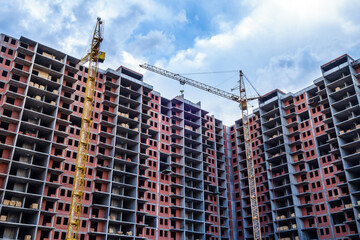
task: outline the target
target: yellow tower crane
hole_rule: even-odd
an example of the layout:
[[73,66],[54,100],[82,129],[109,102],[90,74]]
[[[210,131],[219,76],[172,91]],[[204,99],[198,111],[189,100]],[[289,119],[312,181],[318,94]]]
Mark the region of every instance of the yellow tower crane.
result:
[[88,153],[90,130],[92,119],[93,107],[93,103],[98,65],[99,62],[103,62],[106,54],[100,51],[100,46],[103,39],[103,21],[98,16],[90,46],[90,50],[84,58],[78,64],[84,64],[89,61],[88,77],[86,84],[86,88],[85,95],[79,140],[78,150],[74,178],[73,189],[71,199],[71,204],[69,214],[68,226],[66,238],[68,240],[77,240],[80,221],[81,207],[83,195],[84,180]]
[[139,66],[143,68],[172,79],[179,81],[182,85],[186,84],[203,90],[239,103],[242,114],[244,136],[247,167],[249,187],[252,218],[253,230],[253,235],[255,240],[261,240],[261,231],[259,219],[259,214],[257,198],[256,182],[255,180],[254,165],[252,152],[250,130],[248,115],[248,101],[256,99],[259,97],[253,98],[247,98],[245,87],[244,76],[242,71],[240,71],[240,77],[239,84],[240,96],[233,94],[211,86],[191,79],[145,63]]

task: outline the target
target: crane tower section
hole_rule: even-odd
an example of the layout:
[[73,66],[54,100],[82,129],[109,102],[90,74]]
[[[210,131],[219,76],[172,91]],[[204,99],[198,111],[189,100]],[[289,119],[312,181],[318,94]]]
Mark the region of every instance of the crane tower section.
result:
[[252,217],[253,231],[253,235],[255,240],[261,240],[261,228],[259,218],[259,214],[257,197],[256,182],[255,176],[253,156],[251,144],[251,140],[250,127],[249,123],[247,102],[248,102],[242,70],[240,72],[239,88],[240,94],[240,107],[242,114],[243,126],[245,147],[246,159],[248,176],[248,180],[250,196],[250,202]]
[[84,64],[89,61],[88,76],[86,86],[81,126],[76,164],[71,202],[69,216],[68,226],[66,240],[78,240],[78,232],[80,221],[81,208],[83,195],[84,182],[89,143],[90,131],[93,109],[93,102],[95,90],[96,78],[98,67],[98,63],[104,61],[105,54],[100,51],[100,46],[103,39],[103,22],[101,18],[97,18],[97,22],[94,30],[89,53],[81,60],[79,64]]

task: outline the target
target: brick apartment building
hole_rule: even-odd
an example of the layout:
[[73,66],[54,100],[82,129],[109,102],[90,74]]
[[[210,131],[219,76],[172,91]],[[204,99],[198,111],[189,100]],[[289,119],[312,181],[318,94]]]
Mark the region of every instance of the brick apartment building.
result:
[[[242,119],[237,120],[233,126],[227,127],[201,107],[200,103],[194,103],[179,96],[168,100],[143,81],[143,76],[125,67],[115,69],[98,70],[93,119],[81,218],[80,239],[98,240],[103,239],[190,239],[252,239],[251,212],[243,138]],[[259,108],[255,110],[250,119],[260,218],[263,239],[359,239],[360,219],[360,107],[360,93],[358,75],[360,64],[346,54],[321,67],[323,75],[310,86],[294,94],[275,90],[259,98]],[[17,39],[1,34],[0,42],[0,239],[64,239],[66,232],[84,97],[87,68],[78,65],[78,59],[24,37]]]
[[[254,157],[262,236],[269,239],[359,239],[360,217],[360,109],[359,101],[360,97],[359,80],[360,64],[348,55],[344,55],[320,67],[323,75],[314,81],[314,84],[296,93],[286,94],[279,90],[275,90],[263,96],[259,101],[259,107],[250,118],[252,143]],[[232,228],[237,230],[238,239],[251,239],[252,234],[249,195],[242,129],[242,119],[229,128],[231,147],[231,158],[230,169],[234,191],[234,213]]]

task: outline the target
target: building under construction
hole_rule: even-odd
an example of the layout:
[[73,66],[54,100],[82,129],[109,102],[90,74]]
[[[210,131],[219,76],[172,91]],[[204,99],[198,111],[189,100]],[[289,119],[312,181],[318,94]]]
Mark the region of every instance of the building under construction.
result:
[[[124,67],[113,70],[98,70],[94,106],[79,233],[82,240],[144,239],[177,240],[253,239],[253,233],[242,118],[228,128],[201,107],[200,103],[194,103],[179,96],[169,100],[145,83],[142,75]],[[262,239],[359,239],[360,221],[360,93],[358,75],[360,64],[346,54],[320,67],[323,73],[313,84],[294,94],[275,90],[259,98],[259,106],[249,118],[258,198],[258,204]],[[0,43],[0,239],[65,239],[68,222],[88,69],[78,64],[80,60],[24,37],[17,39],[1,34]]]

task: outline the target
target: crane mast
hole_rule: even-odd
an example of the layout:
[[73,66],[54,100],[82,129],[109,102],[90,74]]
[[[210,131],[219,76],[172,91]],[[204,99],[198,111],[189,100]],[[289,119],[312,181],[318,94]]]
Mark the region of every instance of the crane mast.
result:
[[247,98],[244,80],[243,72],[240,70],[240,75],[239,86],[240,94],[239,96],[225,91],[211,86],[177,74],[171,72],[146,63],[139,66],[143,68],[153,72],[178,81],[183,85],[186,84],[203,90],[225,98],[236,102],[240,104],[240,108],[242,113],[243,127],[245,144],[245,148],[247,167],[249,187],[253,229],[253,235],[255,240],[261,240],[261,229],[259,219],[259,214],[257,196],[256,183],[255,178],[253,157],[251,143],[250,127],[249,125],[247,104],[248,100],[258,99],[256,98]]
[[88,153],[90,130],[92,120],[93,106],[97,71],[99,62],[103,62],[105,56],[104,52],[100,52],[100,46],[103,39],[102,37],[103,31],[103,22],[101,18],[97,18],[97,21],[92,38],[90,52],[81,60],[79,64],[84,64],[89,61],[88,76],[86,86],[85,95],[79,140],[74,179],[71,201],[66,239],[69,240],[77,240],[80,221],[81,208],[83,195],[84,182]]
[[241,70],[240,73],[239,87],[240,95],[240,107],[242,114],[243,126],[245,147],[246,159],[247,164],[248,180],[250,196],[250,201],[252,217],[253,231],[253,235],[255,240],[261,240],[261,228],[259,220],[259,214],[257,197],[256,182],[254,170],[254,165],[252,149],[251,145],[250,124],[249,126],[248,112],[247,101],[248,101],[244,82],[243,73]]

